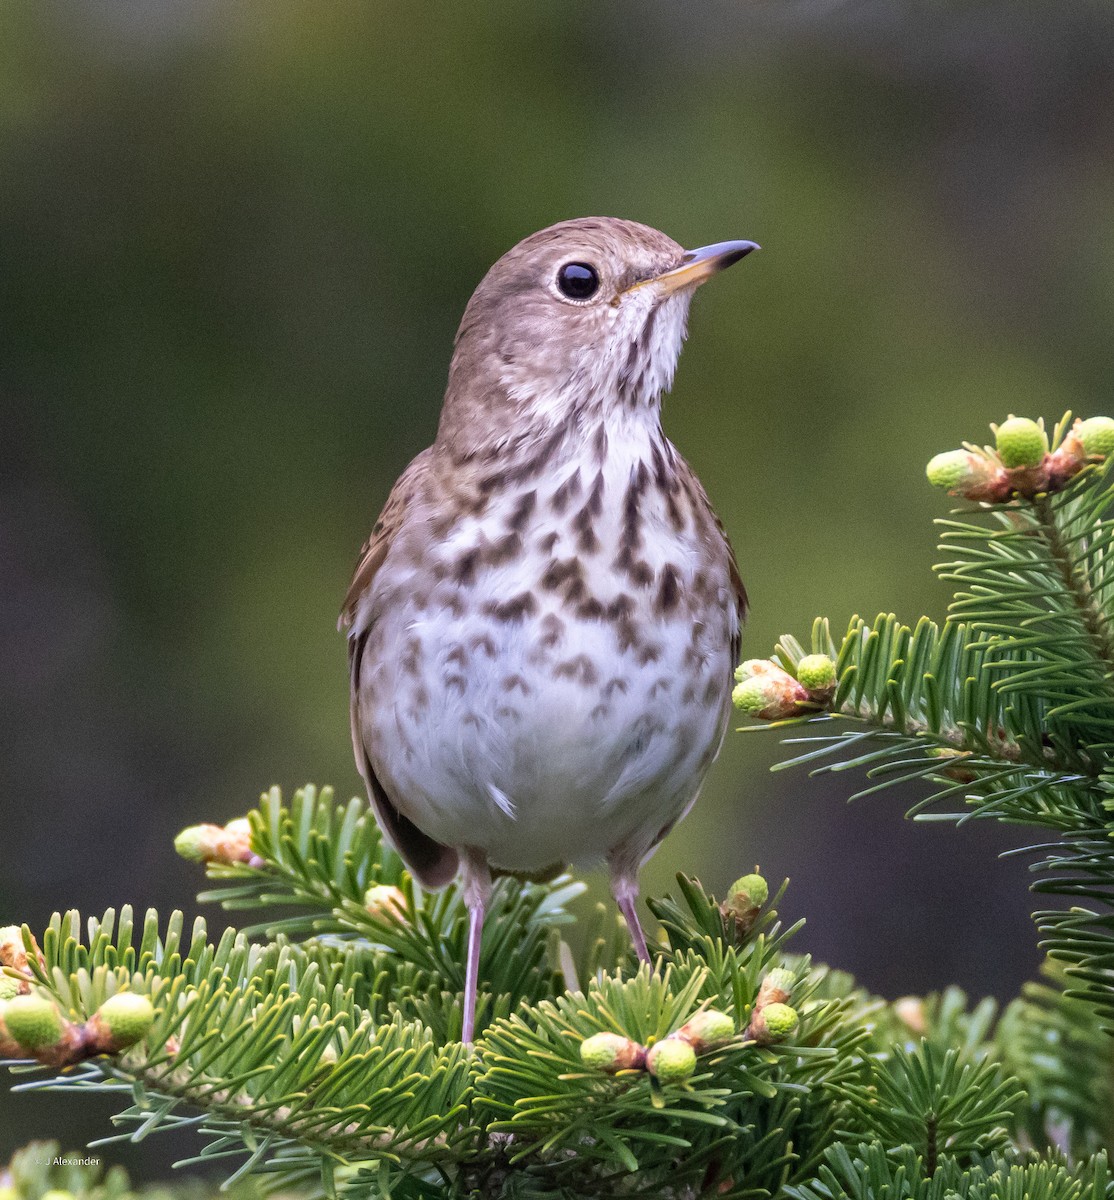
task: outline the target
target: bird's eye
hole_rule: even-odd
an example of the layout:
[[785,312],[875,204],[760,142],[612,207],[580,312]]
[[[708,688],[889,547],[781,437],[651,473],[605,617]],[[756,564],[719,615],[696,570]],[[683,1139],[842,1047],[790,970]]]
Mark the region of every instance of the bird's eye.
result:
[[600,282],[596,269],[588,263],[572,262],[564,265],[558,270],[557,283],[561,293],[570,299],[580,301],[587,300],[598,290]]

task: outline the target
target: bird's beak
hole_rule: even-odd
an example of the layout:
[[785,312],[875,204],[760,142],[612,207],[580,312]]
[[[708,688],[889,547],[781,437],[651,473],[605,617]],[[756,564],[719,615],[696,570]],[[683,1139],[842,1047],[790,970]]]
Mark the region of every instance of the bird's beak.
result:
[[717,243],[685,252],[680,265],[662,274],[640,281],[626,291],[631,291],[639,287],[653,284],[661,294],[666,296],[683,289],[697,287],[716,274],[729,267],[751,252],[761,248],[752,241],[736,240]]

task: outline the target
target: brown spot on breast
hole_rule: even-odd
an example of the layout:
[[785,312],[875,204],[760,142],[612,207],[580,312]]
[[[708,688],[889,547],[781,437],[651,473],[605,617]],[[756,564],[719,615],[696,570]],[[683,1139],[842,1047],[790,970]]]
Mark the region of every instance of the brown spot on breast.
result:
[[598,472],[586,502],[573,519],[572,526],[577,535],[577,544],[582,553],[594,553],[599,547],[599,541],[595,529],[595,524],[603,509],[604,480],[602,472]]
[[454,664],[458,666],[463,670],[467,669],[468,663],[468,653],[463,646],[458,644],[447,654],[445,659],[446,665]]
[[521,496],[508,519],[507,525],[509,530],[516,533],[522,533],[536,505],[536,491],[528,491]]
[[518,622],[535,613],[537,609],[537,602],[531,593],[523,592],[504,602],[491,601],[485,604],[482,610],[484,614],[498,621],[508,623]]
[[431,605],[442,610],[447,610],[453,617],[463,616],[464,606],[461,589],[458,585],[443,584],[437,587],[431,601]]
[[540,644],[544,647],[551,648],[556,646],[564,639],[565,627],[561,619],[554,614],[550,613],[544,616],[541,623],[541,631]]
[[497,566],[509,561],[520,553],[522,546],[520,534],[513,532],[509,532],[503,537],[487,545],[484,549],[481,557],[485,565]]
[[453,567],[452,576],[455,582],[463,586],[470,586],[474,584],[476,575],[476,569],[480,556],[480,551],[479,547],[473,547],[459,557]]
[[662,649],[660,645],[652,643],[646,643],[641,646],[637,653],[636,660],[639,665],[645,665],[659,661],[662,654]]
[[626,594],[619,594],[607,608],[606,617],[614,626],[619,651],[624,652],[633,647],[639,640],[638,632],[633,619],[634,600]]
[[524,677],[520,674],[515,674],[505,678],[502,682],[503,690],[509,693],[519,689],[524,697],[530,695],[532,690]]
[[667,615],[677,607],[681,596],[680,576],[676,567],[671,564],[667,564],[662,571],[660,583],[654,601],[654,612],[660,615]]
[[601,423],[597,428],[593,438],[593,451],[596,460],[601,466],[606,459],[608,447],[608,438],[606,427]]
[[538,540],[538,548],[545,554],[551,554],[559,541],[560,535],[558,531],[553,531]]
[[497,652],[497,648],[493,639],[488,634],[481,634],[473,637],[470,642],[470,647],[473,652],[482,652],[489,658],[494,658]]
[[599,675],[596,666],[586,654],[580,654],[557,665],[554,673],[557,678],[571,678],[585,686],[591,686],[598,682]]
[[430,700],[428,690],[420,684],[411,692],[411,701],[406,714],[413,720],[419,719],[429,706]]
[[453,674],[445,678],[444,685],[447,692],[454,692],[459,696],[464,696],[466,689],[466,680],[464,676],[460,674]]
[[652,686],[649,692],[650,699],[656,698],[659,693],[667,693],[671,688],[671,680],[665,677],[660,677]]
[[541,587],[552,592],[573,582],[583,582],[583,568],[578,558],[574,557],[569,559],[559,560],[555,559],[549,563],[539,582]]
[[407,641],[403,654],[400,659],[400,667],[405,674],[415,676],[420,675],[423,650],[421,640],[416,637],[411,637]]
[[606,612],[605,606],[596,597],[588,597],[579,604],[576,610],[577,616],[583,620],[598,620],[603,618]]
[[607,697],[611,697],[613,693],[617,691],[625,695],[629,689],[628,682],[620,677],[611,677],[603,688],[603,694]]
[[710,706],[720,699],[725,689],[724,681],[713,677],[708,682],[704,690],[703,697],[703,703]]
[[635,557],[630,546],[623,546],[614,560],[614,565],[618,570],[623,571],[634,585],[641,588],[649,587],[652,583],[654,578],[654,572],[646,561]]
[[580,493],[581,484],[579,467],[571,475],[560,484],[554,492],[550,502],[552,510],[558,514],[563,514],[574,497]]

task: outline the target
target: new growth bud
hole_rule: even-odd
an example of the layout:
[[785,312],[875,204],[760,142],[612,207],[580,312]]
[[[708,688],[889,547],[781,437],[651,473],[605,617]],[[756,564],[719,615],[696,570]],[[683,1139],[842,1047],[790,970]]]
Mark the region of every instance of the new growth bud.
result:
[[0,1001],[10,1000],[23,992],[25,985],[10,975],[0,973]]
[[[21,926],[10,925],[0,928],[0,966],[8,967],[30,978],[31,973],[28,953],[24,944]],[[33,951],[42,963],[42,956],[32,937]]]
[[148,997],[129,992],[122,992],[111,997],[104,1002],[87,1024],[87,1031],[97,1042],[101,1053],[117,1053],[141,1040],[150,1031],[155,1019],[155,1011]]
[[774,968],[762,980],[755,1002],[755,1010],[761,1010],[771,1004],[785,1004],[791,996],[794,980],[793,973],[783,968]]
[[1074,432],[1079,439],[1086,454],[1092,456],[1106,457],[1114,453],[1114,419],[1103,416],[1091,418],[1077,423]]
[[1044,429],[1036,422],[1027,418],[1016,417],[1011,414],[1009,418],[994,428],[997,452],[1004,466],[1011,469],[1038,466],[1050,449]]
[[391,885],[374,885],[366,890],[364,896],[364,907],[372,915],[401,924],[407,921],[405,896],[398,887]]
[[181,831],[174,840],[174,848],[180,856],[189,860],[206,863],[262,865],[262,861],[251,850],[251,823],[245,818],[237,818],[222,826],[211,824],[202,824],[189,827]]
[[735,1024],[731,1017],[724,1013],[713,1009],[708,1009],[697,1013],[671,1036],[688,1043],[698,1055],[707,1050],[732,1039],[736,1033]]
[[951,494],[971,499],[992,499],[1000,495],[1003,500],[1008,493],[1007,477],[1004,471],[982,453],[964,450],[954,450],[935,455],[929,462],[926,469],[927,478],[932,485],[946,489]]
[[646,1069],[662,1083],[673,1083],[686,1081],[694,1073],[696,1066],[696,1055],[694,1049],[688,1042],[676,1037],[670,1036],[657,1043],[649,1049],[646,1055]]
[[830,693],[835,687],[837,681],[836,666],[832,659],[827,654],[813,654],[802,657],[797,666],[797,680],[811,693]]
[[4,1004],[3,1022],[11,1039],[30,1054],[55,1046],[62,1040],[65,1032],[65,1024],[55,1004],[44,997],[32,994],[17,996]]
[[744,937],[749,933],[769,895],[769,889],[766,880],[759,874],[753,873],[739,878],[730,886],[726,899],[720,906],[720,911],[725,920],[734,921],[737,936]]
[[580,1057],[585,1066],[611,1074],[624,1070],[644,1068],[646,1061],[646,1052],[640,1044],[618,1034],[604,1032],[591,1036],[583,1041],[580,1048]]
[[796,1010],[784,1003],[771,1003],[760,1009],[756,1008],[751,1020],[748,1032],[751,1038],[760,1045],[767,1045],[784,1040],[795,1032],[800,1022]]
[[[732,698],[735,706],[750,716],[766,720],[778,720],[801,714],[801,704],[808,704],[812,698],[804,686],[772,661],[742,679],[734,689]],[[757,660],[752,660],[743,667],[754,665]]]

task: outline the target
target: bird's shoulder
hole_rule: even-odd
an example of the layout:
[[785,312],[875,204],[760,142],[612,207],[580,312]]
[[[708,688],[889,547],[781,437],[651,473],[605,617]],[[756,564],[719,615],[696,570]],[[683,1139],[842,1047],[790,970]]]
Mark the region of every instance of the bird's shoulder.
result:
[[358,561],[341,609],[339,627],[351,627],[362,598],[366,593],[383,563],[394,539],[415,502],[428,486],[433,450],[431,446],[416,456],[395,483],[367,539],[361,549]]

